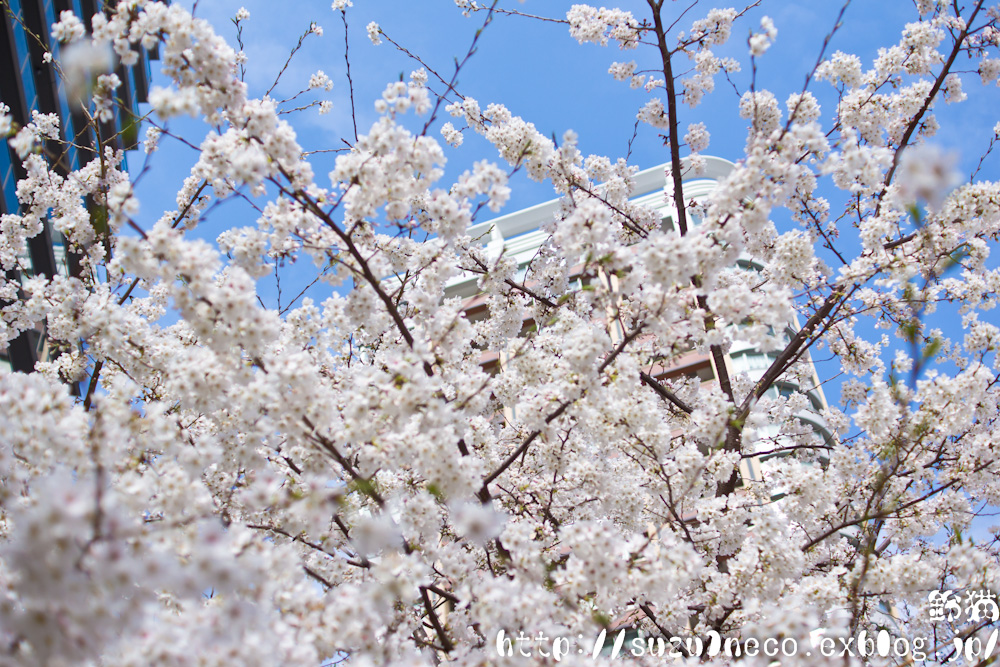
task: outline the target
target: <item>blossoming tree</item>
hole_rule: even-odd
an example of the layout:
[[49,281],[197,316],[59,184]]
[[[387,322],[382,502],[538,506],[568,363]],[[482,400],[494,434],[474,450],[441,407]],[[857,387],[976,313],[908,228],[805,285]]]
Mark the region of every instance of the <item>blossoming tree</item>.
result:
[[[653,637],[795,638],[803,648],[817,628],[831,637],[874,636],[893,617],[893,637],[929,637],[926,660],[976,659],[961,642],[989,638],[991,614],[941,614],[928,603],[948,591],[995,592],[1000,586],[997,543],[963,538],[973,518],[999,504],[997,327],[979,317],[996,304],[1000,275],[990,262],[1000,226],[1000,184],[972,179],[957,187],[939,151],[923,143],[936,130],[935,102],[964,100],[960,71],[976,70],[986,86],[999,81],[1000,13],[978,0],[956,3],[919,0],[901,36],[872,62],[824,48],[802,91],[783,101],[753,85],[738,102],[749,129],[743,159],[694,214],[683,191],[710,139],[704,123],[680,127],[679,105],[697,106],[739,62],[715,55],[744,13],[649,0],[645,16],[578,4],[557,18],[579,42],[615,43],[642,61],[613,64],[610,74],[650,93],[637,118],[661,130],[669,170],[666,196],[678,204],[674,230],[628,198],[636,169],[621,158],[581,155],[571,131],[557,142],[499,104],[484,105],[462,93],[456,74],[418,67],[407,82],[390,82],[377,105],[379,120],[347,137],[331,174],[319,176],[288,119],[298,102],[253,93],[242,81],[243,57],[206,23],[176,4],[128,0],[85,26],[65,12],[52,34],[130,60],[136,46],[159,48],[169,87],[153,91],[147,151],[173,115],[199,115],[215,129],[187,140],[201,151],[172,209],[156,220],[140,218],[132,179],[110,147],[76,172],[60,176],[43,148],[59,138],[58,119],[41,115],[11,138],[29,176],[17,185],[22,214],[2,216],[3,340],[44,322],[49,341],[64,351],[32,373],[0,376],[0,663],[49,665],[294,664],[524,663],[523,652],[508,655],[497,634],[592,638],[624,617]],[[563,204],[542,250],[526,269],[467,235],[469,224],[504,206],[515,169],[552,185]],[[803,388],[816,350],[840,361],[845,409],[823,414],[841,438],[819,440],[795,418],[807,398],[768,391],[790,377]],[[26,245],[45,223],[60,231],[83,267],[77,275],[12,280]],[[280,264],[341,288],[320,303],[305,298],[278,310],[257,300],[257,282]],[[215,201],[245,197],[258,210],[254,224],[226,229],[212,246],[190,234]],[[441,183],[446,154],[472,132],[484,136],[497,152],[451,183]],[[716,360],[717,384],[651,375],[694,347]],[[775,353],[759,380],[729,373],[723,356],[736,339]],[[473,322],[443,287],[462,271],[478,274],[489,312]],[[779,451],[760,480],[743,484],[738,468],[767,430]],[[97,76],[87,111],[97,122],[114,108],[116,76]],[[486,31],[495,16],[522,9],[462,0],[455,3]],[[745,68],[777,38],[767,19],[752,28]],[[830,85],[838,97],[825,122],[814,90]],[[505,351],[503,372],[489,373],[479,363],[485,351]],[[88,202],[107,211],[107,225],[94,225]],[[945,332],[936,310],[962,314]],[[589,649],[560,659],[595,664]],[[687,646],[676,652],[680,661],[704,660]],[[897,651],[884,660],[904,664],[916,655]],[[781,664],[815,664],[801,651]],[[741,254],[754,257],[754,271],[736,267]],[[318,73],[308,85],[322,91],[331,80]],[[769,664],[771,657],[742,655],[744,664]],[[351,15],[351,2],[336,0],[333,10]],[[372,41],[391,39],[372,23]]]

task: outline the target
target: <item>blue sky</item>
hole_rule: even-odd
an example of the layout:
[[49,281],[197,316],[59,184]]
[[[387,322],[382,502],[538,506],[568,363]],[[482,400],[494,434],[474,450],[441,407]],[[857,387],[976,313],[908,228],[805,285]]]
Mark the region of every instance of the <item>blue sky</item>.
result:
[[[578,132],[582,152],[624,157],[633,131],[636,110],[651,96],[612,79],[606,70],[613,60],[636,60],[641,65],[655,63],[651,49],[628,51],[575,43],[565,25],[499,15],[479,40],[478,51],[459,77],[459,90],[483,103],[500,102],[547,134],[561,137],[568,128]],[[309,148],[342,146],[339,137],[352,135],[348,87],[344,71],[344,31],[339,12],[332,11],[328,0],[304,0],[294,3],[294,11],[274,11],[274,4],[265,0],[203,0],[195,12],[215,25],[218,32],[235,45],[235,29],[230,20],[242,5],[252,13],[244,28],[251,95],[260,95],[269,87],[295,41],[313,20],[325,29],[322,37],[310,36],[274,93],[283,97],[304,87],[311,73],[322,68],[336,83],[329,95],[335,111],[322,117],[315,109],[297,116],[294,122],[302,144]],[[365,36],[366,23],[376,20],[390,37],[420,56],[446,78],[453,72],[453,58],[464,56],[485,14],[464,17],[451,0],[358,0],[348,11],[352,68],[360,133],[377,118],[372,105],[387,83],[418,66],[388,43],[374,47]],[[749,85],[746,36],[764,14],[771,16],[779,30],[776,44],[758,62],[758,87],[771,89],[782,102],[789,93],[799,91],[842,4],[828,1],[800,2],[765,0],[736,24],[732,41],[718,52],[744,61],[744,71],[733,78],[742,93]],[[828,49],[856,53],[869,65],[879,47],[894,42],[906,21],[915,20],[916,12],[909,0],[858,0],[849,6],[841,29]],[[975,74],[965,77],[966,90],[983,100],[937,109],[943,127],[936,141],[961,153],[963,167],[973,167],[979,156],[971,148],[988,140],[997,117],[997,89],[983,91]],[[682,108],[682,124],[705,121],[713,138],[707,153],[738,160],[745,138],[746,123],[736,113],[737,94],[721,76],[714,93],[697,109]],[[446,183],[481,158],[496,159],[494,152],[479,138],[468,135],[462,148],[449,151]],[[642,169],[666,162],[669,156],[655,130],[641,127],[630,161]],[[551,188],[518,179],[507,212],[552,198]],[[174,151],[166,140],[163,153],[157,156],[158,176],[181,175],[194,158],[190,149]],[[508,1],[506,7],[561,19],[573,2],[549,0]],[[147,213],[173,207],[167,179],[158,177],[155,184],[140,190]],[[832,88],[824,82],[810,87],[825,102],[824,118],[829,120],[833,110]],[[686,30],[713,5],[697,5],[677,26]],[[644,2],[632,0],[618,4],[640,17],[649,12]],[[332,160],[316,159],[317,174],[325,174]],[[186,128],[200,138],[205,130],[187,122]],[[672,3],[679,10],[688,3]]]
[[[655,64],[657,55],[648,48],[622,52],[614,46],[578,45],[565,25],[500,15],[480,37],[477,52],[459,76],[458,90],[485,103],[501,102],[547,135],[576,131],[583,153],[606,155],[614,159],[625,155],[638,109],[651,95],[614,80],[606,71],[611,62],[635,60],[642,66]],[[309,36],[273,95],[284,98],[306,87],[310,74],[323,69],[334,81],[332,114],[320,115],[314,108],[292,119],[301,143],[310,150],[342,147],[341,137],[353,137],[349,89],[344,70],[344,28],[340,13],[332,11],[329,0],[301,0],[277,10],[269,0],[202,0],[195,10],[235,47],[235,28],[230,20],[243,5],[251,12],[243,33],[248,58],[247,79],[252,96],[260,96],[270,86],[296,40],[314,21],[325,29],[323,36]],[[364,133],[377,118],[373,105],[387,83],[407,75],[419,65],[387,43],[375,47],[365,36],[365,25],[376,20],[386,33],[448,79],[453,71],[455,58],[463,58],[486,15],[480,12],[465,18],[451,0],[356,0],[348,12],[351,66],[359,132]],[[733,78],[741,93],[749,87],[750,73],[746,39],[765,14],[772,18],[778,30],[777,42],[757,63],[757,87],[772,90],[782,104],[789,93],[800,91],[841,8],[841,2],[765,0],[735,24],[732,41],[716,53],[740,59],[745,70]],[[975,166],[999,119],[1000,89],[982,87],[973,62],[959,60],[969,102],[935,107],[941,129],[934,142],[959,155],[961,168],[967,175]],[[856,0],[846,10],[843,26],[829,45],[827,55],[839,50],[859,55],[867,68],[880,47],[895,44],[905,23],[917,19],[912,0]],[[682,106],[681,125],[704,121],[713,137],[707,153],[737,161],[745,144],[746,122],[737,115],[738,94],[724,78],[716,77],[716,90],[696,110]],[[175,209],[174,195],[196,158],[195,151],[165,137],[148,173],[138,188],[143,218],[149,224],[165,210]],[[220,205],[195,233],[211,240],[224,229],[236,225],[255,225],[256,214],[238,200]],[[461,149],[447,149],[446,184],[480,159],[499,160],[490,145],[469,132]],[[668,161],[668,154],[656,130],[644,126],[634,143],[630,163],[645,169]],[[520,174],[513,179],[511,199],[503,214],[553,198],[550,185],[532,183]],[[503,7],[560,19],[573,3],[561,0],[505,0]],[[823,104],[823,120],[828,126],[835,104],[833,88],[823,81],[809,86]],[[207,128],[194,121],[173,122],[171,127],[199,144]],[[705,15],[713,3],[696,5],[679,23],[676,30],[689,30],[692,21]],[[328,155],[313,158],[320,184],[324,186],[333,158]],[[649,12],[645,2],[630,0],[617,4],[641,18]],[[979,178],[996,180],[1000,155],[986,161]],[[259,287],[266,302],[274,295],[266,278]],[[827,397],[837,402],[839,381],[827,386]],[[130,164],[135,171],[143,164],[142,154],[132,154]],[[836,213],[840,194],[826,186]],[[820,375],[830,377],[836,366],[820,364]],[[681,12],[690,3],[674,2],[667,11]],[[157,73],[154,62],[154,83],[167,84]],[[190,8],[190,0],[178,2]]]

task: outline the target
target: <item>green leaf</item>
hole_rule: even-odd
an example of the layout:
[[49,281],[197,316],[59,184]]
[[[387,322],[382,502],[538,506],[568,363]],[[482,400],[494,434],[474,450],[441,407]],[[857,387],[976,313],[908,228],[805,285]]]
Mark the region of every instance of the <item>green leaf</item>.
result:
[[105,238],[108,232],[108,210],[106,206],[94,204],[90,208],[90,216],[91,224],[97,235],[101,239]]
[[370,480],[362,478],[359,478],[352,481],[350,486],[364,495],[370,497],[377,495],[377,491],[374,483]]
[[596,623],[601,627],[607,628],[611,626],[612,620],[609,616],[598,610],[593,610],[593,618]]
[[127,149],[136,147],[138,143],[139,129],[139,123],[137,117],[131,113],[123,110],[122,123],[122,128],[120,134],[123,146]]

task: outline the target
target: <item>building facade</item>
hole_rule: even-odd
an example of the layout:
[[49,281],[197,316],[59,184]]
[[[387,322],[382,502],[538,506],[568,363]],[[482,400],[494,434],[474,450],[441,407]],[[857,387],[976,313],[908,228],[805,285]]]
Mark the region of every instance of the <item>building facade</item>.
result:
[[[493,258],[502,253],[517,260],[519,269],[518,281],[524,280],[526,267],[548,237],[542,227],[560,213],[560,201],[554,200],[469,227],[468,234],[482,243]],[[667,165],[662,165],[638,172],[631,200],[658,211],[664,229],[674,229],[677,212],[664,195]],[[830,442],[833,437],[821,412],[827,405],[818,377],[811,363],[812,386],[804,387],[790,381],[780,382],[770,389],[771,394],[803,391],[811,407],[795,414],[805,429],[810,429],[825,442]],[[719,374],[711,355],[692,350],[676,359],[670,367],[654,368],[651,374],[659,380],[682,376],[698,378],[703,384],[715,382]],[[747,373],[751,380],[757,381],[776,358],[777,352],[764,352],[737,340],[724,358],[729,376]],[[684,181],[685,199],[697,201],[706,197],[733,168],[733,164],[721,158],[706,157],[706,167],[700,176]],[[762,463],[770,456],[765,453],[779,448],[778,426],[774,425],[759,430],[753,451],[763,455],[747,458],[741,465],[742,480],[760,479]],[[473,319],[486,308],[485,299],[477,294],[477,275],[468,274],[451,279],[446,291],[447,296],[464,298],[465,313]],[[482,362],[485,367],[502,372],[503,354],[490,353],[483,356]],[[747,270],[754,270],[757,266],[751,257],[743,255],[738,264]],[[788,338],[796,333],[794,326],[783,332]]]
[[[49,142],[46,152],[58,173],[66,174],[83,166],[96,156],[97,137],[84,112],[71,103],[56,67],[62,55],[61,44],[52,37],[51,29],[63,11],[72,11],[89,27],[92,15],[105,10],[102,0],[0,0],[0,100],[7,106],[15,124],[19,127],[31,122],[33,112],[59,115],[62,142]],[[137,64],[128,68],[117,62],[115,71],[123,85],[116,91],[119,103],[111,120],[99,127],[102,144],[118,149],[134,149],[139,125],[139,102],[146,102],[150,79],[149,59],[156,56],[140,50]],[[74,257],[66,252],[65,240],[47,224],[41,234],[29,240],[28,255],[21,258],[19,270],[9,272],[6,278],[15,281],[34,275],[72,274],[76,272]],[[24,332],[4,348],[0,343],[0,371],[33,372],[36,361],[50,357],[44,330],[40,328]],[[20,206],[16,194],[16,182],[26,175],[19,160],[6,141],[0,149],[0,177],[2,181],[1,214],[18,214]]]

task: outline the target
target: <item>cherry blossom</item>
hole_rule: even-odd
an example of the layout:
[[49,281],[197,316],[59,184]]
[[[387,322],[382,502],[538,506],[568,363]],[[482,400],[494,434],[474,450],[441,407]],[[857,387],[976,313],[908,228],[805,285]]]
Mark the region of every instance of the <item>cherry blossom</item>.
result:
[[[630,113],[663,143],[664,165],[643,172],[626,157],[583,154],[586,141],[570,128],[544,132],[508,105],[467,95],[458,58],[453,79],[421,59],[409,75],[382,81],[332,150],[295,123],[308,108],[327,114],[334,102],[284,99],[253,87],[242,52],[179,3],[127,0],[84,22],[64,12],[52,32],[88,58],[55,69],[86,98],[79,110],[97,125],[115,117],[120,62],[140,48],[159,49],[165,84],[151,91],[143,159],[158,160],[185,115],[204,120],[183,139],[196,156],[170,211],[153,211],[136,186],[143,173],[107,137],[77,170],[56,165],[52,148],[68,141],[56,115],[36,114],[22,128],[0,107],[0,131],[21,159],[20,212],[0,215],[0,334],[7,343],[34,329],[52,352],[33,372],[0,376],[0,665],[238,664],[508,664],[520,659],[496,654],[497,633],[593,638],[625,626],[650,636],[785,637],[806,645],[813,630],[848,639],[893,625],[894,637],[937,637],[945,646],[987,631],[966,618],[933,619],[931,593],[1000,591],[998,542],[967,537],[1000,500],[998,455],[1000,273],[991,254],[1000,236],[1000,184],[959,170],[934,109],[996,92],[1000,13],[983,7],[920,0],[898,37],[867,58],[823,48],[805,86],[780,94],[754,85],[725,96],[748,130],[739,161],[707,157],[712,125],[689,108],[723,99],[719,77],[740,71],[741,62],[719,56],[733,35],[749,34],[749,66],[780,38],[770,18],[753,27],[743,11],[651,2],[647,14],[578,4],[546,21],[587,49],[615,44],[636,56],[594,74],[632,85]],[[504,238],[504,220],[519,171],[556,193],[533,228]],[[28,272],[27,247],[47,230],[63,236],[75,269],[49,277]],[[345,62],[291,74],[302,95],[330,91]],[[262,281],[293,272],[309,285],[300,294],[269,303]],[[841,403],[828,405],[813,359],[836,360]],[[502,5],[455,1],[485,32],[498,11],[539,18]],[[363,30],[373,43],[415,57],[373,21]],[[445,178],[449,158],[484,147],[484,154]],[[769,665],[770,657],[721,658],[719,664]],[[230,200],[245,202],[248,215],[219,215]],[[994,130],[984,133],[983,164],[991,165]],[[331,9],[351,16],[353,2],[337,0]],[[574,652],[565,662],[608,663]],[[310,23],[310,39],[331,38]]]

